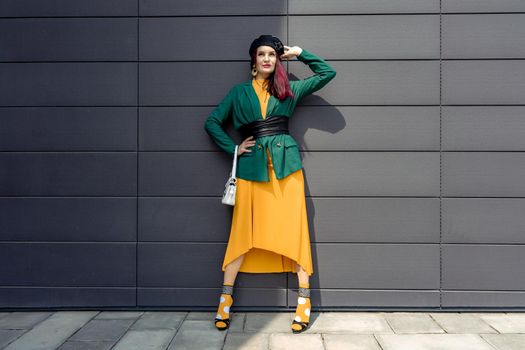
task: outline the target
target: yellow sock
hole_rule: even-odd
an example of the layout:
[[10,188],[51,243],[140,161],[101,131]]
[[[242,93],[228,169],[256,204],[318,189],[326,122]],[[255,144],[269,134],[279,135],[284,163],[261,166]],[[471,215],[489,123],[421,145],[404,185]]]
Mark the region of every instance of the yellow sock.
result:
[[[229,314],[230,308],[233,303],[232,291],[233,287],[232,285],[224,284],[223,287],[223,292],[220,296],[220,302],[217,310],[216,319],[229,319]],[[228,327],[227,323],[222,321],[218,321],[215,323],[217,328],[223,329]]]
[[[294,319],[295,321],[300,322],[309,323],[309,320],[311,308],[311,303],[309,295],[309,283],[303,284],[300,283],[298,287],[304,289],[299,291],[298,302]],[[298,324],[292,324],[291,328],[294,330],[300,331],[304,328]]]

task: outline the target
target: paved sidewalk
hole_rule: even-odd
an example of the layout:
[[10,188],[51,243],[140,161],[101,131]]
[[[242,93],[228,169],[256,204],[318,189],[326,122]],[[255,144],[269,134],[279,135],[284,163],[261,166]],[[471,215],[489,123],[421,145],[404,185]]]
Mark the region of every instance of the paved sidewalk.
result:
[[411,312],[331,312],[311,313],[311,328],[301,334],[291,334],[290,326],[294,313],[231,313],[232,321],[229,331],[217,331],[212,321],[216,313],[210,312],[168,312],[60,311],[56,312],[0,312],[0,349],[17,350],[51,349],[74,350],[146,350],[166,349],[170,350],[257,349],[279,349],[377,350],[525,350],[525,314],[521,313]]

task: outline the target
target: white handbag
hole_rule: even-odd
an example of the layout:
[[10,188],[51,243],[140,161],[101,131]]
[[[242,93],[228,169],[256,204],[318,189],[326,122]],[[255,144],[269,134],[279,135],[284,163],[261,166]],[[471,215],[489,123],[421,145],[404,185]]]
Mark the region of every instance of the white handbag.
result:
[[235,149],[232,169],[228,180],[225,185],[224,192],[222,198],[222,203],[228,205],[235,206],[236,182],[236,169],[237,157],[238,147],[236,144]]

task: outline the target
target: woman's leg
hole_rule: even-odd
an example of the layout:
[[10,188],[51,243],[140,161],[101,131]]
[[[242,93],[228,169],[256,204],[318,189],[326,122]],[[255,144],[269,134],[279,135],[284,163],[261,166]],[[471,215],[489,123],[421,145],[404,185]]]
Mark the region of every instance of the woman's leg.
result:
[[296,263],[297,271],[298,271],[297,273],[300,286],[301,285],[308,285],[309,283],[309,277],[306,271],[300,265]]
[[309,323],[309,319],[311,307],[310,296],[309,281],[309,277],[306,271],[298,264],[296,266],[299,283],[298,300],[294,321],[291,326],[294,333],[299,333],[305,330]]
[[245,255],[243,254],[234,260],[229,264],[225,267],[224,278],[224,284],[230,285],[233,286],[237,275],[241,265],[244,259]]
[[220,301],[215,320],[215,325],[219,330],[223,330],[228,328],[230,319],[229,314],[229,310],[233,302],[233,286],[235,282],[236,277],[244,259],[244,254],[234,260],[229,264],[225,267],[223,288],[222,293],[220,297]]

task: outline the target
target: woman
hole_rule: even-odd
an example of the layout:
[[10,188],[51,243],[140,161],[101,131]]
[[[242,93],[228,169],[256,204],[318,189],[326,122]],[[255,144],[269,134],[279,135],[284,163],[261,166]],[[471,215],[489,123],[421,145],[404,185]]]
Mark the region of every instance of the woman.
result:
[[[249,51],[251,59],[252,77],[251,81],[237,84],[211,113],[205,122],[205,130],[222,150],[233,156],[236,145],[220,125],[231,116],[234,128],[241,131],[243,140],[238,149],[237,190],[229,239],[222,267],[224,274],[223,288],[214,325],[220,330],[228,329],[230,322],[229,311],[233,301],[233,287],[238,272],[254,273],[291,272],[297,273],[299,282],[297,310],[291,328],[294,333],[300,333],[308,327],[311,304],[310,300],[309,277],[313,273],[304,189],[304,180],[301,160],[297,144],[288,132],[288,121],[300,99],[320,89],[335,77],[336,73],[323,59],[297,46],[285,47],[279,39],[270,35],[262,35],[252,42]],[[290,81],[281,61],[294,57],[308,65],[315,74],[303,80]]]

